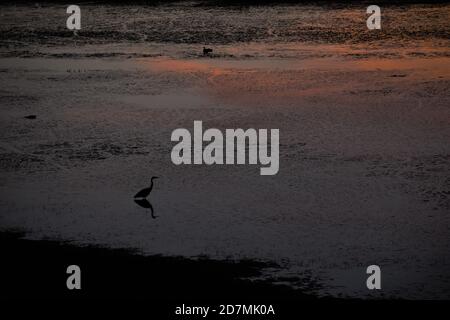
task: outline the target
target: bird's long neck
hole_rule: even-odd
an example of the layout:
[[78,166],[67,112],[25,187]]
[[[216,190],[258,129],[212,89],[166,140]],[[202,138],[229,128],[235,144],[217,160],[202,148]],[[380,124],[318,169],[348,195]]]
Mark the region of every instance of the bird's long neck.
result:
[[150,189],[149,192],[153,189],[153,180],[151,180],[151,183],[149,189]]

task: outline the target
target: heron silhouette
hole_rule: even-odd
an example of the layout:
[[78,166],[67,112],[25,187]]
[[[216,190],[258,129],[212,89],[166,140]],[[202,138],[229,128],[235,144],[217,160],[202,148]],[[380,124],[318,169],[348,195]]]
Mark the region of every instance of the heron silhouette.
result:
[[159,178],[160,177],[153,176],[151,179],[151,181],[150,186],[139,191],[134,197],[135,199],[138,198],[147,198],[148,196],[151,192],[153,188],[154,182],[153,182],[154,180]]
[[155,176],[152,176],[150,186],[139,191],[134,197],[134,199],[135,203],[144,208],[149,209],[150,209],[152,218],[155,219],[157,216],[154,215],[154,212],[153,207],[150,202],[146,199],[148,197],[152,190],[154,185],[154,180],[159,178]]

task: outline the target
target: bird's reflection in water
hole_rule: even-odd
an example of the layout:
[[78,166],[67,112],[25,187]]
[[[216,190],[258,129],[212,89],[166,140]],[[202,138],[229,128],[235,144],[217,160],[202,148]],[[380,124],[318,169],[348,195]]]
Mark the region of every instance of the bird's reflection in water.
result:
[[134,202],[140,206],[147,209],[150,209],[151,215],[151,217],[154,219],[158,217],[154,215],[154,211],[153,207],[150,202],[146,199],[145,198],[143,199],[134,199]]

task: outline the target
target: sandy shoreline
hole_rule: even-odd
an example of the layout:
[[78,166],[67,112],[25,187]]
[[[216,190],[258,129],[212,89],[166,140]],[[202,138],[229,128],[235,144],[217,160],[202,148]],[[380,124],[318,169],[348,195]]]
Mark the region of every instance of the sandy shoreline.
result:
[[[107,298],[120,299],[144,299],[162,303],[200,301],[248,301],[269,301],[273,303],[291,300],[310,300],[315,298],[282,285],[275,285],[261,281],[252,281],[251,278],[259,276],[260,270],[272,266],[250,261],[215,261],[202,257],[192,260],[176,257],[151,256],[143,257],[133,250],[117,249],[113,250],[91,246],[77,247],[65,242],[47,240],[35,241],[23,239],[23,234],[16,232],[1,232],[0,237],[0,245],[4,261],[15,261],[14,265],[2,264],[2,274],[8,275],[3,283],[0,298],[15,299],[19,298],[60,299],[103,299]],[[83,272],[82,292],[70,291],[65,288],[66,269],[75,260]],[[30,267],[33,267],[33,275],[28,272]],[[218,293],[211,298],[211,292]]]

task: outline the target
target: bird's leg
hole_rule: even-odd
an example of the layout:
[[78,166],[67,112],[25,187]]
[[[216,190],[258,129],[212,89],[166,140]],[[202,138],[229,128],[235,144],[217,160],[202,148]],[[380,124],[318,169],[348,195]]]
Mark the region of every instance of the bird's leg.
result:
[[157,218],[158,217],[154,215],[154,210],[152,205],[151,204],[150,202],[149,204],[149,208],[151,212],[151,216],[154,220],[155,219]]

